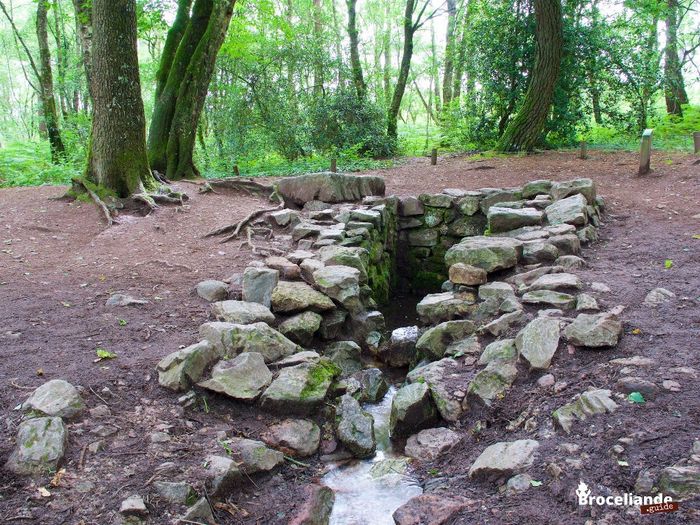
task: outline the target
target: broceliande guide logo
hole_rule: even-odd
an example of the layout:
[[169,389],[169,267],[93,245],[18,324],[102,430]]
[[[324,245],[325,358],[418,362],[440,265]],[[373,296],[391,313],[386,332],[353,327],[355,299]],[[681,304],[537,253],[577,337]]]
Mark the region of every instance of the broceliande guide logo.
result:
[[678,510],[678,503],[672,501],[671,496],[665,496],[661,493],[654,496],[641,496],[630,493],[625,493],[621,495],[599,496],[593,496],[589,487],[585,482],[580,481],[576,492],[579,505],[584,506],[590,506],[594,505],[603,506],[639,506],[642,514],[653,514],[659,512],[672,512]]

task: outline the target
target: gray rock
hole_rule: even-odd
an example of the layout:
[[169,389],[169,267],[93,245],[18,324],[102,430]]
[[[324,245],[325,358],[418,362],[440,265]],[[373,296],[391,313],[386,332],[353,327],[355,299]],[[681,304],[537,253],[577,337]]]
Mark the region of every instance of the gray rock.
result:
[[328,359],[323,358],[314,363],[304,363],[294,366],[281,369],[272,383],[263,394],[261,400],[261,408],[279,413],[304,415],[308,414],[320,406],[325,398],[332,381],[340,374],[340,369]]
[[325,229],[322,225],[309,222],[300,222],[295,225],[292,231],[292,241],[297,242],[304,240],[308,238],[312,238],[316,237]]
[[197,284],[196,289],[196,293],[202,298],[209,302],[221,301],[226,299],[228,296],[228,287],[226,283],[216,280],[206,280]]
[[400,367],[407,366],[416,358],[416,346],[419,336],[419,330],[417,326],[410,326],[394,329],[388,343],[380,348],[378,356],[382,361],[393,367]]
[[472,295],[458,292],[447,292],[443,293],[431,294],[425,296],[416,306],[416,310],[421,321],[426,324],[434,324],[460,317],[464,317],[473,312],[476,307],[474,305],[475,301]]
[[523,303],[532,304],[544,304],[551,305],[558,308],[570,309],[575,307],[577,304],[577,298],[574,296],[566,293],[549,290],[537,290],[535,291],[527,292],[522,297]]
[[461,263],[456,263],[449,267],[449,278],[452,283],[470,286],[483,284],[487,282],[487,272],[482,268]]
[[504,232],[527,226],[537,225],[541,224],[543,217],[543,213],[535,208],[522,208],[518,209],[502,207],[495,205],[490,207],[487,214],[489,229],[492,233]]
[[526,318],[522,310],[516,310],[516,311],[504,314],[489,323],[482,326],[479,330],[482,333],[489,333],[494,336],[499,337],[505,334],[510,330],[519,324],[521,324]]
[[272,293],[279,281],[279,270],[268,268],[247,267],[244,271],[242,279],[242,299],[248,302],[259,303],[269,308],[271,305],[271,299]]
[[154,481],[153,484],[154,489],[160,498],[170,503],[186,504],[190,497],[194,492],[192,488],[188,483],[183,481],[179,482],[158,481]]
[[219,356],[232,357],[244,352],[256,352],[261,354],[267,364],[291,355],[303,349],[273,328],[263,322],[245,325],[230,323],[214,322],[200,325],[200,336],[211,343]]
[[657,385],[652,382],[639,377],[626,376],[619,379],[616,384],[618,389],[627,394],[634,392],[639,392],[643,395],[645,399],[651,399],[655,397],[659,389]]
[[326,265],[318,259],[305,259],[300,263],[300,267],[303,280],[309,282],[313,282],[313,273],[319,270]]
[[659,476],[658,485],[659,491],[666,495],[670,495],[676,500],[683,501],[696,498],[700,492],[700,465],[696,464],[694,465],[677,465],[664,468]]
[[582,293],[577,296],[576,303],[576,311],[587,310],[599,310],[599,307],[596,298],[586,293]]
[[552,184],[551,180],[537,180],[526,183],[523,187],[522,194],[522,198],[528,199],[532,198],[538,195],[549,195]]
[[515,294],[511,285],[505,282],[494,281],[480,286],[478,292],[479,299],[484,300],[488,299],[490,297],[494,297],[502,300],[508,297],[513,297]]
[[397,509],[392,515],[395,525],[443,525],[457,523],[458,516],[465,509],[473,505],[472,501],[460,496],[454,497],[447,497],[433,493],[426,493],[414,497]]
[[466,238],[457,244],[448,249],[445,256],[445,263],[449,266],[458,263],[462,263],[482,268],[488,272],[514,267],[522,253],[522,241],[514,239],[499,237],[476,236]]
[[317,312],[323,312],[335,308],[333,301],[327,296],[303,282],[294,282],[280,281],[273,291],[271,298],[272,309],[274,312],[293,313],[309,310]]
[[519,290],[525,288],[540,277],[547,274],[563,271],[561,267],[549,266],[541,266],[539,267],[525,272],[521,272],[514,275],[506,280],[516,286]]
[[529,363],[531,368],[543,370],[548,368],[557,349],[560,336],[560,320],[544,317],[540,317],[533,320],[522,330],[518,334],[515,340],[516,346],[521,356]]
[[596,200],[596,190],[594,182],[589,178],[582,178],[569,181],[553,183],[549,194],[556,200],[562,199],[571,195],[582,194],[585,198],[588,204],[593,204]]
[[606,312],[598,314],[579,314],[574,321],[564,329],[564,335],[569,342],[577,346],[590,347],[596,348],[599,347],[616,346],[623,331],[623,326],[617,315],[613,312]]
[[487,345],[480,357],[478,363],[480,365],[486,365],[494,361],[513,362],[517,360],[518,356],[518,352],[516,348],[514,339],[499,339]]
[[380,402],[388,391],[389,387],[381,370],[377,368],[369,368],[356,373],[352,376],[358,381],[360,389],[360,396],[358,400],[361,402],[375,403]]
[[206,498],[201,498],[194,504],[188,510],[182,517],[180,521],[185,523],[194,522],[202,523],[206,525],[215,525],[216,523],[210,504]]
[[469,471],[469,477],[508,477],[514,474],[522,472],[527,469],[533,464],[539,444],[537,441],[528,439],[509,442],[500,442],[486,448],[476,460]]
[[409,217],[423,215],[424,213],[424,205],[418,198],[414,197],[401,197],[399,203],[399,212],[402,217]]
[[554,264],[567,270],[582,269],[585,265],[585,261],[581,258],[575,255],[564,255],[557,258]]
[[265,265],[271,269],[279,271],[280,278],[294,280],[299,278],[301,274],[301,271],[298,265],[294,263],[285,257],[277,256],[270,256],[265,259]]
[[211,342],[205,340],[170,354],[159,361],[156,367],[158,372],[160,385],[175,391],[185,390],[195,383],[200,380],[205,370],[220,358]]
[[556,247],[560,255],[576,255],[580,253],[581,249],[581,243],[577,235],[571,234],[566,234],[562,235],[554,235],[549,237],[546,241]]
[[437,411],[432,402],[429,387],[424,383],[416,382],[401,387],[397,392],[392,402],[390,421],[390,433],[392,437],[398,437],[407,436],[419,430],[429,427],[437,421]]
[[538,278],[529,286],[528,291],[543,290],[577,290],[581,288],[582,284],[580,280],[576,275],[568,273],[549,273]]
[[366,458],[374,456],[376,448],[376,441],[374,433],[374,419],[370,414],[362,410],[357,400],[348,394],[344,394],[341,398],[336,410],[336,433],[340,442],[356,457],[361,458]]
[[62,419],[58,417],[39,417],[26,420],[20,424],[17,434],[15,447],[6,464],[7,469],[19,475],[45,475],[51,471],[55,471],[64,456],[68,437],[67,431]]
[[269,308],[260,303],[231,300],[227,300],[214,303],[211,306],[211,314],[219,321],[240,324],[248,324],[260,322],[270,323],[274,322],[275,318]]
[[324,314],[319,330],[319,335],[326,340],[335,339],[339,337],[345,323],[348,313],[348,311],[337,309]]
[[280,423],[271,426],[262,438],[268,445],[280,450],[286,454],[295,457],[307,457],[315,454],[318,449],[320,442],[320,428],[313,421],[302,419],[286,419]]
[[334,505],[335,497],[333,490],[328,487],[315,484],[311,484],[306,486],[305,495],[305,499],[299,511],[290,520],[289,525],[328,525],[331,513]]
[[214,366],[211,375],[211,379],[198,383],[199,386],[223,394],[240,401],[255,401],[272,380],[272,374],[265,364],[264,357],[259,353],[244,352],[233,359],[221,361]]
[[341,377],[347,377],[362,369],[361,356],[361,347],[352,341],[338,341],[327,346],[324,353],[332,362],[340,368],[341,372]]
[[584,226],[587,222],[587,202],[585,197],[581,194],[577,194],[560,200],[556,201],[545,209],[545,214],[550,224],[555,225],[565,223],[578,226]]
[[472,216],[477,213],[480,209],[480,202],[484,195],[478,191],[469,191],[465,196],[461,198],[457,201],[456,205],[460,212],[461,213],[466,216]]
[[149,304],[149,301],[144,299],[138,299],[128,295],[122,294],[117,293],[110,296],[105,304],[108,307],[120,307]]
[[519,200],[522,195],[521,191],[514,189],[491,189],[485,188],[485,189],[480,190],[486,194],[480,201],[480,208],[483,213],[487,214],[491,206],[499,203],[516,201]]
[[313,200],[319,200],[325,203],[353,202],[360,201],[367,196],[374,195],[383,196],[385,191],[384,181],[381,177],[371,176],[359,176],[328,172],[324,173],[309,174],[293,177],[285,177],[277,182],[278,191],[287,203],[291,203],[298,206],[302,206],[306,203]]
[[270,217],[273,222],[278,226],[282,227],[286,226],[291,223],[294,217],[298,218],[298,213],[292,210],[288,209],[283,209],[270,213]]
[[[585,244],[597,241],[599,237],[597,229],[594,224],[590,224],[577,231],[576,235],[580,243]],[[593,222],[597,221],[594,215],[592,219]]]
[[506,494],[511,495],[519,494],[525,492],[530,488],[532,479],[530,475],[524,474],[519,474],[512,477],[507,481],[506,486]]
[[277,328],[280,332],[291,340],[301,345],[306,345],[310,344],[315,333],[319,330],[323,317],[315,312],[307,311],[291,317],[283,321]]
[[454,199],[452,196],[444,194],[421,194],[418,198],[424,205],[432,207],[443,208],[449,208],[454,204]]
[[609,412],[614,412],[619,406],[610,398],[611,394],[610,390],[597,389],[586,391],[581,394],[573,401],[565,405],[554,411],[552,415],[554,422],[564,430],[569,435],[574,422],[577,420],[583,421],[592,416]]
[[411,230],[408,233],[408,242],[411,247],[432,247],[437,245],[439,237],[439,233],[437,229],[431,228]]
[[209,494],[217,497],[222,496],[243,483],[244,479],[244,475],[239,467],[239,463],[228,457],[215,455],[207,455],[204,461],[207,479],[207,484],[209,488]]
[[545,241],[531,241],[525,242],[523,249],[522,262],[526,264],[551,263],[559,257],[559,249],[553,244],[547,240]]
[[478,397],[486,406],[490,406],[495,399],[502,397],[518,375],[514,360],[508,360],[494,359],[489,362],[485,369],[478,372],[470,382],[467,391],[468,395]]
[[359,247],[337,246],[327,246],[321,248],[319,251],[320,260],[327,266],[341,266],[354,268],[359,271],[359,281],[361,285],[367,282],[367,265],[369,262],[369,253],[363,248]]
[[78,391],[73,385],[64,380],[57,379],[46,382],[36,389],[22,405],[24,411],[34,411],[47,416],[54,416],[64,418],[71,418],[78,415],[83,412],[85,408],[85,404]]
[[317,351],[301,351],[290,356],[274,362],[269,365],[271,369],[277,370],[289,366],[295,366],[299,364],[306,363],[312,364],[320,360],[321,356]]
[[335,265],[331,266],[326,266],[313,273],[313,280],[317,288],[325,294],[344,306],[349,312],[359,312],[363,308],[360,295],[360,271],[353,267],[340,265]]
[[244,438],[232,438],[225,441],[227,448],[232,458],[237,464],[239,470],[244,474],[251,475],[262,472],[269,472],[284,463],[284,456],[281,452],[268,448],[263,442]]
[[643,301],[643,305],[645,306],[654,308],[659,306],[676,298],[676,294],[664,288],[655,288],[648,293]]
[[447,233],[452,236],[457,237],[479,236],[484,234],[487,224],[487,218],[481,213],[470,216],[463,216],[451,222],[449,225]]
[[461,440],[461,436],[457,433],[447,428],[441,427],[422,430],[408,438],[404,452],[408,456],[414,458],[420,461],[432,461],[447,453]]
[[463,368],[454,358],[445,358],[413,369],[407,376],[407,382],[412,383],[425,383],[428,387],[433,401],[438,410],[441,417],[447,421],[453,422],[459,420],[464,410],[462,404],[462,398],[456,393],[455,382],[461,386],[466,384],[471,371]]
[[120,515],[138,517],[142,518],[148,515],[148,510],[142,497],[133,494],[121,502],[120,509]]
[[442,359],[449,347],[455,343],[464,339],[475,332],[476,328],[475,324],[471,321],[467,320],[456,320],[441,323],[434,327],[429,329],[420,337],[416,343],[416,349],[423,355],[433,359]]

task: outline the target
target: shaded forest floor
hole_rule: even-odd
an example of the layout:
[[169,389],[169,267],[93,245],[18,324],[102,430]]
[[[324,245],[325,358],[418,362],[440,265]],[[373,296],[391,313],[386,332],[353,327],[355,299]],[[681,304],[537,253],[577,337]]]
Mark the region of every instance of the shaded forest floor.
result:
[[[147,496],[153,479],[176,480],[181,469],[196,471],[206,453],[223,451],[216,444],[222,432],[256,438],[275,417],[212,397],[209,406],[183,411],[174,395],[159,386],[154,368],[160,358],[197,340],[198,326],[208,318],[208,304],[194,295],[194,284],[208,278],[223,279],[241,271],[254,256],[247,250],[202,235],[268,204],[250,196],[196,193],[196,186],[179,184],[192,198],[184,208],[164,208],[146,218],[122,217],[122,223],[106,230],[93,204],[48,200],[66,191],[59,187],[0,189],[0,371],[0,464],[6,463],[21,414],[13,410],[37,385],[59,377],[84,388],[83,396],[90,408],[106,403],[112,415],[90,415],[69,425],[70,439],[63,478],[57,487],[48,486],[48,477],[33,484],[0,471],[0,521],[34,523],[113,523],[121,500],[134,493]],[[680,512],[655,519],[604,508],[579,510],[573,493],[579,480],[620,493],[632,491],[638,473],[645,468],[659,469],[689,456],[694,440],[700,438],[700,345],[700,241],[691,236],[700,233],[700,167],[690,155],[654,153],[654,173],[638,178],[636,154],[592,152],[590,160],[580,161],[575,154],[554,152],[531,156],[472,160],[465,157],[442,157],[435,168],[424,159],[413,159],[396,168],[374,172],[387,178],[387,194],[416,195],[452,187],[468,189],[517,185],[537,179],[567,180],[582,176],[594,178],[609,210],[599,241],[582,252],[589,265],[579,275],[587,282],[605,282],[612,290],[598,297],[604,308],[624,304],[625,337],[614,351],[560,355],[549,371],[570,388],[545,397],[533,382],[494,408],[489,426],[475,437],[464,422],[462,444],[445,458],[416,468],[418,478],[442,485],[445,492],[474,500],[458,523],[581,523],[591,516],[608,522],[697,523],[700,517],[698,501],[682,503]],[[543,449],[550,459],[559,453],[564,472],[557,481],[540,464],[531,475],[544,484],[507,500],[490,484],[469,482],[464,475],[480,451],[490,443],[526,437],[523,429],[506,434],[505,425],[528,407],[540,410],[542,418],[588,386],[613,387],[621,371],[606,364],[613,357],[647,356],[656,363],[635,373],[660,385],[665,379],[678,382],[680,391],[665,390],[642,406],[627,406],[601,419],[596,435],[573,435],[565,441],[579,446],[580,469],[563,463],[569,453]],[[318,477],[324,465],[313,459],[308,468],[291,464],[231,496],[229,505],[217,510],[220,523],[286,523],[300,504],[303,486]],[[646,293],[659,285],[674,291],[678,300],[655,310],[641,305]],[[169,523],[182,512],[182,508],[150,498],[152,523]],[[150,301],[146,305],[109,309],[104,302],[115,291]],[[635,443],[624,453],[628,466],[621,466],[609,451],[619,438],[633,435]],[[97,347],[116,353],[116,359],[94,363]],[[101,439],[105,449],[92,452],[87,446]],[[37,487],[47,485],[51,496],[41,496]],[[174,468],[155,469],[167,462],[175,462]]]

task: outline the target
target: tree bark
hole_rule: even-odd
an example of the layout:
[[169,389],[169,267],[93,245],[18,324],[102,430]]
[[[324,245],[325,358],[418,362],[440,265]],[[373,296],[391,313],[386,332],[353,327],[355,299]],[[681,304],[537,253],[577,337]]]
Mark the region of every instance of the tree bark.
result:
[[444,61],[442,102],[445,107],[449,106],[453,95],[454,73],[454,66],[456,46],[456,42],[457,8],[455,0],[447,0],[448,25],[447,26],[445,54]]
[[315,55],[313,67],[313,91],[314,99],[318,100],[322,96],[323,92],[324,77],[323,64],[321,57],[321,51],[323,44],[322,7],[322,0],[313,0],[313,31],[315,50]]
[[552,103],[554,91],[560,73],[563,43],[563,26],[560,0],[534,0],[534,7],[536,22],[536,34],[537,48],[533,72],[522,106],[503,134],[497,148],[502,151],[531,151],[539,142]]
[[666,29],[666,40],[664,69],[665,83],[665,98],[667,113],[682,116],[682,109],[681,104],[688,104],[688,98],[684,83],[682,72],[682,67],[678,53],[678,0],[667,0],[667,8],[665,21]]
[[39,0],[37,9],[36,28],[39,50],[39,82],[43,116],[47,131],[50,146],[52,161],[57,162],[63,157],[65,150],[61,136],[54,92],[53,79],[51,67],[51,56],[48,42],[47,19],[47,13],[48,7],[47,0]]
[[[466,0],[466,4],[462,15],[461,26],[462,24],[460,42],[455,44],[457,48],[454,57],[453,85],[452,89],[451,100],[457,99],[461,98],[462,82],[465,70],[467,55],[467,42],[470,26],[472,4],[471,0]],[[469,82],[474,83],[469,73]]]
[[356,6],[357,0],[346,0],[348,12],[348,33],[350,41],[350,49],[351,69],[353,78],[353,82],[359,99],[364,99],[366,92],[366,86],[363,75],[362,66],[359,53],[359,42],[356,18]]
[[193,155],[197,125],[205,100],[218,52],[223,43],[236,0],[196,0],[189,16],[190,0],[180,0],[175,21],[166,41],[167,53],[165,48],[160,65],[157,89],[159,93],[154,107],[148,139],[148,154],[151,167],[165,174],[168,179],[175,180],[199,176],[199,172],[194,164]]
[[137,51],[136,9],[135,0],[92,0],[94,35],[92,45],[93,104],[94,108],[89,156],[86,175],[87,179],[114,192],[120,197],[143,193],[156,187],[156,183],[149,169],[145,138],[145,118],[141,91]]
[[390,106],[392,96],[390,83],[391,71],[391,26],[390,17],[391,13],[390,8],[390,2],[385,2],[384,21],[383,44],[382,43],[384,59],[383,72],[384,97],[386,109]]

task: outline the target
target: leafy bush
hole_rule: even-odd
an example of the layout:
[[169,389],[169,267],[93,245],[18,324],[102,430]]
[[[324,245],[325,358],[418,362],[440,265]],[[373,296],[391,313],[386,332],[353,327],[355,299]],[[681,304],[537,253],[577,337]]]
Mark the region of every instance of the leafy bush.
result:
[[354,91],[350,89],[339,89],[318,101],[311,109],[310,120],[310,134],[313,145],[318,149],[325,152],[346,150],[351,149],[362,155],[366,155],[376,158],[385,158],[393,155],[396,150],[396,143],[387,136],[385,129],[386,118],[382,109],[371,101],[359,99]]
[[48,142],[28,142],[13,142],[0,149],[0,187],[51,185],[62,185],[70,183],[71,178],[80,175],[80,170],[70,163],[51,164]]

